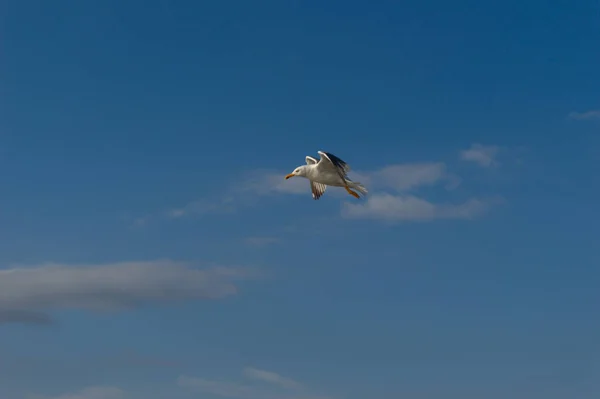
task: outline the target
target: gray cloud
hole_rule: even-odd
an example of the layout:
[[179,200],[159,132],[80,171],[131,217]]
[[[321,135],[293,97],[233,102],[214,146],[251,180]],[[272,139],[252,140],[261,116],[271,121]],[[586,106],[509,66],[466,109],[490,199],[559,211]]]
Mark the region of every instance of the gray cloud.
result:
[[181,300],[204,299],[216,299],[236,294],[236,287],[232,280],[247,275],[241,269],[218,267],[199,269],[189,264],[167,260],[147,262],[128,262],[98,265],[72,265],[48,264],[32,267],[22,267],[0,270],[0,323],[16,322],[41,324],[49,322],[50,318],[45,312],[63,308],[85,309],[95,311],[103,311],[133,308],[148,304]]
[[462,160],[476,163],[483,167],[487,167],[499,165],[497,161],[496,162],[496,157],[500,148],[497,146],[492,146],[494,145],[487,146],[475,143],[471,145],[469,149],[461,151],[460,156]]
[[89,387],[77,392],[64,394],[56,396],[30,395],[29,394],[28,399],[126,399],[125,392],[121,389],[116,387],[100,386],[95,387]]
[[0,310],[0,324],[17,323],[31,324],[46,325],[52,323],[52,319],[46,314],[42,312],[31,311],[23,310]]
[[591,111],[581,112],[570,112],[568,116],[572,119],[579,120],[583,120],[600,119],[600,110],[589,110]]

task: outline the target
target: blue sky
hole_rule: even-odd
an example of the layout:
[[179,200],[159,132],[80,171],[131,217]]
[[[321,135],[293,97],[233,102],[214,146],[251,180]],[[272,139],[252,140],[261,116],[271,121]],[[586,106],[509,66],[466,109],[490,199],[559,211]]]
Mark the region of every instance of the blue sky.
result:
[[[396,2],[238,1],[30,1],[1,3],[2,63],[0,113],[0,397],[8,399],[216,399],[509,398],[520,399],[591,398],[600,395],[599,293],[600,231],[598,161],[600,154],[600,2],[594,1],[412,1]],[[282,178],[320,149],[332,152],[352,165],[350,176],[369,187],[368,198],[357,200],[331,187],[319,201],[312,200],[307,180]]]

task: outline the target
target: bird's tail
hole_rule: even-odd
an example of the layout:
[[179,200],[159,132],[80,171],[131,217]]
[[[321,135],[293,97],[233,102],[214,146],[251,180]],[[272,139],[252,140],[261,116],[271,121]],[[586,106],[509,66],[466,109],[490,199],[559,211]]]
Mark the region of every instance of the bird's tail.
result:
[[351,182],[348,182],[350,187],[360,192],[361,194],[366,195],[368,194],[368,190],[359,182],[349,181]]

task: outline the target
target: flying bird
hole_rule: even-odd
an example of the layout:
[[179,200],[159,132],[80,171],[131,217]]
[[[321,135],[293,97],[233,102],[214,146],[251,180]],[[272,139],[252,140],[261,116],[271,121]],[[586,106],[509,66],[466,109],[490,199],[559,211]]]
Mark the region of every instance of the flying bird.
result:
[[309,155],[305,157],[307,165],[302,165],[298,167],[291,173],[285,176],[285,180],[295,176],[307,178],[310,182],[313,199],[318,200],[325,192],[327,186],[344,187],[349,194],[356,198],[360,198],[360,194],[352,190],[353,188],[365,196],[369,191],[360,183],[351,180],[346,176],[350,170],[350,166],[340,158],[328,152],[318,151],[320,157],[319,161]]

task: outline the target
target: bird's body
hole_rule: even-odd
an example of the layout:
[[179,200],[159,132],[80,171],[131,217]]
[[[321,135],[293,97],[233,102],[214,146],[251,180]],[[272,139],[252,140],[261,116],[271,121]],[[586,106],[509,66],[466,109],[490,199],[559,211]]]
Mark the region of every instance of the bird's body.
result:
[[351,189],[358,190],[361,194],[365,195],[369,192],[361,183],[350,180],[347,175],[350,169],[349,165],[333,154],[321,151],[317,151],[320,156],[319,162],[314,157],[306,156],[306,161],[307,165],[302,165],[286,176],[286,179],[296,176],[307,178],[310,182],[312,194],[315,200],[320,198],[324,193],[327,186],[344,187],[348,193],[356,198],[360,198],[360,195]]

